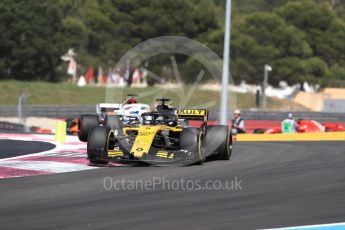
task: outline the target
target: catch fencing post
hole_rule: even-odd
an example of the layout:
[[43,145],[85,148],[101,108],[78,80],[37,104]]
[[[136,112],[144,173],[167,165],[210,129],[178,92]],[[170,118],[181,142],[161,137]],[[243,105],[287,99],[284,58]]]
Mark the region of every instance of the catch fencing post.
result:
[[26,118],[24,110],[24,106],[26,99],[31,95],[27,93],[23,93],[18,99],[18,115],[20,122],[23,126],[23,131],[28,133],[29,129],[26,125]]
[[223,63],[222,84],[221,102],[220,117],[220,124],[222,125],[226,125],[227,123],[227,114],[228,92],[229,73],[230,53],[230,49],[231,27],[231,0],[226,0],[226,14],[225,31],[224,40]]

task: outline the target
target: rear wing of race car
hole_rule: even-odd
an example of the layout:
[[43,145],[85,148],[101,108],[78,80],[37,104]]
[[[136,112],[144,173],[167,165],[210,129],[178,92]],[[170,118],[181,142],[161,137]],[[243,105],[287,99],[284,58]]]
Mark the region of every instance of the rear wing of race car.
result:
[[180,119],[193,120],[201,120],[205,122],[207,122],[208,118],[208,110],[204,109],[178,109],[177,112],[177,114]]

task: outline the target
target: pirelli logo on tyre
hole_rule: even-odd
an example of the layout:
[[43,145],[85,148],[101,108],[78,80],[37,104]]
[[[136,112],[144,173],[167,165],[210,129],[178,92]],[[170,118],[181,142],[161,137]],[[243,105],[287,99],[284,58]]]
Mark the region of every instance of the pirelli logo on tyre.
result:
[[206,110],[198,109],[183,109],[181,110],[177,110],[177,114],[180,116],[205,116],[206,114]]

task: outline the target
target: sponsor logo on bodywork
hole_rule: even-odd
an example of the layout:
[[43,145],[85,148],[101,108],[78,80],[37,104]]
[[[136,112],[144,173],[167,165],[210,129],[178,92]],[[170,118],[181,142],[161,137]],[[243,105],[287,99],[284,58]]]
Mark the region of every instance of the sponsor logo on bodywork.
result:
[[183,109],[181,110],[177,110],[177,114],[181,116],[185,116],[183,115],[190,116],[205,116],[206,114],[206,110],[189,109]]

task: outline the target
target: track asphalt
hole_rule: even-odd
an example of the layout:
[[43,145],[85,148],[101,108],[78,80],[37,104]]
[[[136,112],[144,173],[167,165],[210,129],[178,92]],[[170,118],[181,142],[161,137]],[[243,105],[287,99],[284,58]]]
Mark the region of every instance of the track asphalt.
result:
[[22,155],[34,153],[51,150],[51,149],[55,148],[55,145],[50,143],[38,141],[30,141],[10,140],[0,140],[0,159],[11,157],[21,156]]
[[[175,229],[252,229],[345,222],[345,142],[329,141],[327,142],[235,142],[231,161],[214,161],[190,167],[105,167],[94,170],[48,175],[4,179],[0,180],[0,229]],[[196,190],[196,185],[206,186],[209,180],[208,189]],[[1,151],[8,152],[12,149],[2,149]]]

